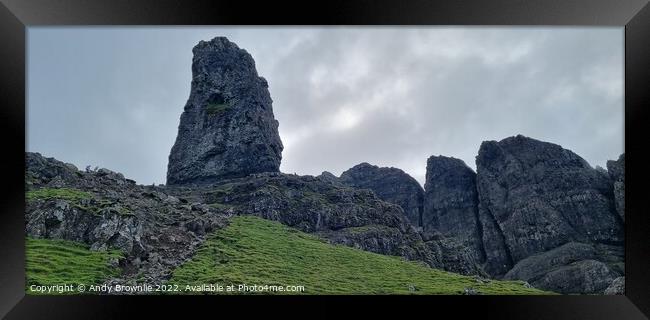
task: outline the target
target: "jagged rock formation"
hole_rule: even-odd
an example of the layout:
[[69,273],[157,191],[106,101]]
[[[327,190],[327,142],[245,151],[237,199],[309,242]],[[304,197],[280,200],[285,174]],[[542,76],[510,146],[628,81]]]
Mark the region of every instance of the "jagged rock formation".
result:
[[[316,178],[336,186],[346,186],[354,188],[371,190],[381,199],[399,206],[411,225],[422,231],[423,219],[423,189],[416,180],[401,170],[394,168],[382,168],[365,163],[362,163],[342,173],[340,179],[328,172],[324,172]],[[430,230],[419,234],[425,242],[427,249],[433,255],[435,262],[429,264],[446,270],[463,274],[485,275],[480,266],[481,261],[475,247],[469,247],[462,237],[449,236],[436,230]],[[350,239],[350,234],[344,235]],[[381,240],[380,234],[375,233]],[[391,238],[389,233],[387,238]]]
[[402,256],[410,260],[422,261],[431,266],[442,268],[441,258],[434,255],[424,243],[421,237],[405,218],[402,210],[399,206],[380,200],[371,190],[357,189],[334,185],[317,177],[276,173],[254,174],[246,178],[225,180],[220,184],[210,188],[173,188],[175,194],[217,207],[225,207],[237,214],[252,214],[263,218],[277,221],[305,232],[313,233],[332,242],[382,254]]
[[607,166],[609,174],[613,182],[614,200],[615,198],[616,209],[618,213],[624,221],[625,219],[625,154],[621,154],[618,160],[616,161],[611,160],[607,162]]
[[370,189],[382,200],[399,205],[403,209],[404,213],[413,226],[422,227],[423,195],[423,190],[419,183],[413,178],[402,170],[395,168],[383,168],[365,163],[361,163],[342,173],[339,182],[350,187]]
[[[615,212],[610,179],[603,173],[590,167],[587,162],[574,153],[557,145],[517,135],[500,141],[487,141],[482,144],[477,159],[477,187],[479,198],[479,214],[483,232],[483,242],[486,255],[486,271],[495,276],[503,275],[516,264],[530,256],[551,250],[569,242],[616,245],[621,246],[623,242],[622,221]],[[567,274],[586,272],[585,276],[599,277],[605,274],[606,265],[586,262],[561,271]],[[543,285],[550,287],[549,282],[563,282],[562,278],[554,272]]]
[[137,185],[133,180],[125,179],[123,175],[106,169],[81,171],[72,165],[61,162],[53,158],[46,158],[37,153],[26,153],[26,176],[27,202],[25,216],[27,236],[37,238],[62,239],[87,243],[92,250],[119,249],[127,256],[120,264],[124,271],[121,279],[112,279],[120,284],[132,281],[140,274],[141,279],[153,283],[159,283],[170,276],[173,269],[192,256],[196,248],[204,239],[206,234],[225,226],[227,214],[197,203],[190,203],[185,199],[180,199],[170,195],[160,188]]
[[461,160],[449,157],[439,156],[431,156],[427,161],[427,167],[425,184],[423,222],[423,228],[425,232],[439,232],[445,237],[456,242],[458,247],[462,247],[466,253],[465,261],[471,261],[472,266],[479,266],[485,259],[482,240],[482,228],[478,218],[478,198],[476,186],[476,173]]
[[340,183],[339,178],[330,172],[326,171],[323,171],[317,178],[325,182],[338,186],[343,186],[341,182]]
[[278,131],[278,123],[274,118],[271,99],[266,80],[258,76],[253,58],[245,51],[223,37],[218,37],[208,41],[202,41],[193,48],[192,79],[190,95],[182,113],[177,137],[169,157],[167,180],[167,185],[196,184],[210,184],[225,178],[242,177],[252,173],[269,172],[278,172],[283,148]]

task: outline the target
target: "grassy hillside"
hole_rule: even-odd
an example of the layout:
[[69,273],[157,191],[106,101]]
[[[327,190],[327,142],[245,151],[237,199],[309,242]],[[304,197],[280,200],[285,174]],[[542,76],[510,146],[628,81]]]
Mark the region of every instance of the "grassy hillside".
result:
[[[99,284],[112,276],[117,276],[120,272],[119,268],[110,266],[111,259],[117,259],[122,255],[117,251],[107,251],[101,252],[89,250],[88,246],[70,241],[26,238],[26,293],[31,294],[36,294],[40,292],[30,290],[31,285],[47,286],[68,284],[75,288],[80,284],[88,285],[93,284]],[[55,291],[49,294],[57,294]]]
[[328,244],[317,238],[278,223],[251,216],[234,217],[230,225],[214,234],[204,243],[192,260],[175,270],[170,283],[179,285],[182,289],[187,285],[218,284],[226,286],[231,284],[292,286],[304,286],[305,294],[459,294],[470,288],[484,294],[542,294],[546,292],[526,287],[520,281],[478,281],[472,277],[464,276],[430,268],[414,262],[408,262],[396,257],[385,256],[342,246]]

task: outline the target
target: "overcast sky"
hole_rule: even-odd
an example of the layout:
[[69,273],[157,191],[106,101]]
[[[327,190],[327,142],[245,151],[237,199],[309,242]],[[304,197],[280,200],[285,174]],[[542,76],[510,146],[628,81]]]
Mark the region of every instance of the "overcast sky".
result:
[[504,27],[290,28],[183,28],[29,27],[28,32],[28,68],[27,149],[77,165],[82,170],[86,165],[105,167],[124,174],[142,184],[165,183],[168,155],[176,137],[179,118],[190,92],[192,48],[198,41],[224,35],[253,55],[259,74],[267,79],[284,148],[281,168],[282,172],[317,175],[326,170],[337,175],[360,162],[403,169],[423,184],[427,157],[440,154],[459,158],[475,169],[475,157],[481,142],[520,134],[562,145],[586,159],[592,166],[603,165],[623,152],[623,28],[516,28]]

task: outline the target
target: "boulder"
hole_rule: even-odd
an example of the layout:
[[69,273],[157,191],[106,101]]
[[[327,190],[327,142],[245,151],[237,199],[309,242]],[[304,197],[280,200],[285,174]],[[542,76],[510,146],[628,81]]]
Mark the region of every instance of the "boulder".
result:
[[523,280],[535,286],[535,282],[542,278],[545,274],[557,269],[578,261],[590,259],[596,259],[597,255],[596,249],[592,245],[588,244],[574,242],[570,242],[557,248],[538,254],[526,258],[520,261],[510,270],[505,274],[503,278],[509,280]]
[[545,288],[545,289],[566,294],[602,294],[614,280],[614,275],[605,263],[595,260],[582,260],[559,268],[548,273],[531,285],[537,288]]
[[[613,250],[608,250],[607,245],[596,245],[573,242],[569,242],[557,248],[525,258],[517,263],[503,278],[507,280],[524,280],[536,288],[564,293],[603,293],[608,281],[614,277],[621,275],[624,271],[620,264],[623,260],[622,250],[618,253]],[[576,279],[566,279],[571,277]]]

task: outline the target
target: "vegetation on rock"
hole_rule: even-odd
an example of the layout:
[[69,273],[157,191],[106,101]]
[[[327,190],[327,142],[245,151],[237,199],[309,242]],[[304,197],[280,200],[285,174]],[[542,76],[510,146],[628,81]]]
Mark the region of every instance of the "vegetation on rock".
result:
[[216,115],[221,113],[225,111],[230,107],[228,104],[224,103],[211,103],[206,106],[206,110],[207,114],[212,115]]
[[84,199],[90,199],[92,196],[88,193],[77,189],[69,188],[40,188],[42,189],[31,190],[26,193],[26,198],[28,201],[39,200],[44,200],[59,199],[71,201],[78,202]]

